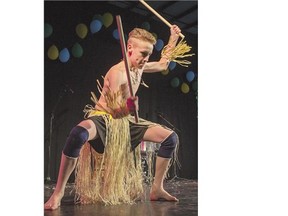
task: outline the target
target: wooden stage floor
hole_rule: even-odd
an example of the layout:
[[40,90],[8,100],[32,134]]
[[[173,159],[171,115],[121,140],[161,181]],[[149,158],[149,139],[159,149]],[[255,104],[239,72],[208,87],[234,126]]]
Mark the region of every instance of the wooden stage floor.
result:
[[[193,180],[184,179],[176,177],[175,179],[165,181],[164,188],[170,193],[178,198],[180,202],[166,202],[156,201],[152,202],[148,200],[149,191],[149,187],[145,185],[145,194],[146,196],[144,201],[140,201],[132,205],[124,204],[113,206],[106,206],[102,204],[80,205],[74,205],[73,201],[74,197],[73,188],[73,183],[67,183],[64,199],[63,197],[61,205],[57,210],[51,211],[45,210],[44,213],[45,216],[59,216],[92,216],[96,215],[107,216],[177,216],[198,216],[198,185],[197,181]],[[47,201],[54,189],[56,183],[44,183],[44,201]]]

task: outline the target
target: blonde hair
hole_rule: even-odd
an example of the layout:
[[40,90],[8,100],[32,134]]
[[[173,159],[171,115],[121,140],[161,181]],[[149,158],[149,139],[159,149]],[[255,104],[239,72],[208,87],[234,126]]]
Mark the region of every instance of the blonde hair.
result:
[[129,34],[128,43],[131,43],[131,39],[133,38],[138,39],[144,41],[146,41],[154,45],[156,44],[156,40],[154,36],[149,32],[144,29],[138,28],[134,28]]

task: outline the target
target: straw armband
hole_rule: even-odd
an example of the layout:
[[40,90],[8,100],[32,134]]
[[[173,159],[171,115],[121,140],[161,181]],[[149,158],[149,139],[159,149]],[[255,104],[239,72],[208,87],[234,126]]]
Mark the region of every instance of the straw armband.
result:
[[186,41],[183,41],[183,38],[175,47],[171,48],[171,45],[170,47],[169,43],[163,48],[161,53],[161,57],[164,58],[168,59],[169,61],[173,61],[181,65],[181,66],[188,67],[189,64],[191,64],[191,62],[187,60],[183,59],[184,58],[195,55],[195,53],[187,53],[193,48],[187,44]]

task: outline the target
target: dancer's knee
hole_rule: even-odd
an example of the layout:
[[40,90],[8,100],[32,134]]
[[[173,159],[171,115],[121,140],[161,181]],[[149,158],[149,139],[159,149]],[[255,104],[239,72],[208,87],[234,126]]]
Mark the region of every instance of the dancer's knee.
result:
[[80,152],[81,149],[83,145],[88,139],[89,135],[88,131],[84,128],[80,126],[75,126],[71,131],[66,141],[64,148],[63,147],[63,152],[66,156],[73,157],[75,158],[79,156]]
[[178,135],[174,132],[171,134],[162,142],[158,152],[158,156],[165,158],[172,158],[173,153],[178,143]]

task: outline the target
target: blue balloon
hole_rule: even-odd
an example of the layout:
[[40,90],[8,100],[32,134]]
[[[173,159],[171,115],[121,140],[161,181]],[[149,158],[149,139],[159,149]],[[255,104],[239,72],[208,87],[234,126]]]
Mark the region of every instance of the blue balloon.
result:
[[68,49],[66,48],[65,48],[61,50],[59,54],[59,60],[63,63],[67,62],[70,58],[70,54]]
[[113,32],[113,37],[117,40],[119,40],[119,36],[118,29],[115,29]]
[[94,20],[90,23],[90,30],[92,34],[93,32],[93,34],[99,31],[102,27],[102,22],[96,19]]
[[158,39],[155,45],[156,50],[159,51],[163,48],[164,44],[163,40],[159,39]]
[[169,65],[169,69],[172,70],[176,67],[176,63],[173,61],[171,61]]
[[195,77],[195,76],[194,72],[190,71],[189,70],[186,74],[186,78],[188,82],[192,82]]

